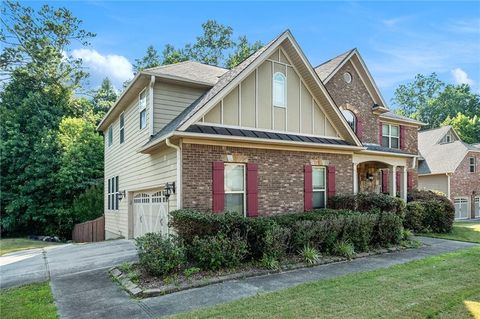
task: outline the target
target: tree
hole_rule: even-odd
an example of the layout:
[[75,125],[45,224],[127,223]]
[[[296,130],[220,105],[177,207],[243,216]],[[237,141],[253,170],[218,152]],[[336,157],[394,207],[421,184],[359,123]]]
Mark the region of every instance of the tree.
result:
[[180,50],[175,48],[173,45],[167,44],[162,52],[163,59],[162,60],[162,65],[165,65],[177,63],[189,60],[189,57],[185,54],[184,50]]
[[250,44],[246,36],[241,36],[235,46],[235,50],[229,57],[226,63],[226,67],[230,69],[234,68],[236,66],[242,62],[252,54],[262,47],[264,45],[259,41],[254,42],[256,43]]
[[161,65],[161,59],[156,49],[151,45],[146,48],[148,49],[147,50],[145,56],[139,59],[135,59],[135,63],[133,64],[134,70],[135,73],[139,73],[138,72],[148,68],[152,68]]
[[440,125],[444,126],[447,125],[451,125],[455,130],[463,141],[470,144],[480,143],[480,117],[476,115],[472,117],[468,117],[462,113],[458,113],[455,117],[449,117]]
[[107,77],[102,82],[100,88],[96,90],[92,100],[93,106],[93,111],[96,116],[97,120],[102,118],[110,108],[115,102],[117,98],[117,94],[111,82]]

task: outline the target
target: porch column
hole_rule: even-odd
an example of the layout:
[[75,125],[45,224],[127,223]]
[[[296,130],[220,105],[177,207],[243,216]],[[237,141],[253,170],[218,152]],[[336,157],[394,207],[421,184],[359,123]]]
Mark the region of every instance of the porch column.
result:
[[405,166],[403,166],[402,175],[401,185],[400,196],[406,203],[407,200],[407,182],[408,184],[407,177],[407,167]]
[[398,168],[394,165],[393,164],[390,168],[389,173],[390,171],[390,179],[389,177],[390,186],[389,191],[390,189],[390,195],[394,197],[396,196],[396,168]]
[[357,167],[357,163],[353,163],[353,193],[356,194],[358,193],[358,176]]

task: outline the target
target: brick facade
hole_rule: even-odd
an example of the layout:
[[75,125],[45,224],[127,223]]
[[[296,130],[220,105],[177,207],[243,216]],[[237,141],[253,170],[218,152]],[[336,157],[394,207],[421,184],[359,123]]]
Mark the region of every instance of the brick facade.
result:
[[[456,197],[469,197],[469,200],[472,205],[471,212],[473,208],[473,199],[472,192],[474,191],[476,195],[474,196],[480,196],[480,153],[476,152],[468,152],[467,154],[455,171],[450,180],[450,189],[451,201]],[[476,170],[474,174],[469,171],[469,157],[476,157]]]
[[352,162],[352,155],[288,151],[204,145],[192,144],[182,144],[182,165],[183,207],[206,210],[212,209],[212,161],[250,162],[258,164],[258,207],[260,216],[289,212],[301,212],[304,208],[304,164],[321,165],[335,165],[336,171],[336,194],[353,193]]

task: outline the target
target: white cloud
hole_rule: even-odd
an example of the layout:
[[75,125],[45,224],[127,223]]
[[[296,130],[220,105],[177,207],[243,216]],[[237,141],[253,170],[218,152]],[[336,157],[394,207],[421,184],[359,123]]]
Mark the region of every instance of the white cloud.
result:
[[474,84],[474,81],[468,77],[468,75],[465,71],[460,68],[456,68],[451,71],[451,72],[454,78],[454,79],[457,84],[467,84],[471,86]]
[[72,57],[82,59],[84,66],[86,66],[91,75],[94,80],[100,80],[106,77],[110,78],[116,87],[121,87],[124,81],[129,80],[133,77],[133,67],[126,57],[119,55],[111,54],[103,55],[93,49],[76,49],[72,51]]

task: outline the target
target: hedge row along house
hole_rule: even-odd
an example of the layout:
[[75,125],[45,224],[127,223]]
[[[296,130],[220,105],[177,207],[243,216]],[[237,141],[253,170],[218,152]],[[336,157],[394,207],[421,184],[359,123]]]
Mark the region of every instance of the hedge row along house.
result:
[[133,238],[152,231],[168,232],[168,212],[180,208],[220,211],[236,211],[252,217],[291,212],[299,212],[328,206],[328,196],[361,192],[383,192],[406,199],[408,190],[417,186],[418,131],[423,123],[393,114],[388,108],[358,51],[354,49],[313,68],[290,32],[286,31],[231,70],[188,61],[149,69],[139,72],[98,126],[105,136],[105,194],[106,238],[120,237]]
[[420,153],[418,174],[419,189],[431,190],[441,192],[454,202],[455,209],[455,219],[461,219],[480,218],[480,144],[472,145],[463,142],[455,131],[451,126],[445,126],[440,128],[423,131],[419,133],[419,149]]

